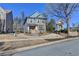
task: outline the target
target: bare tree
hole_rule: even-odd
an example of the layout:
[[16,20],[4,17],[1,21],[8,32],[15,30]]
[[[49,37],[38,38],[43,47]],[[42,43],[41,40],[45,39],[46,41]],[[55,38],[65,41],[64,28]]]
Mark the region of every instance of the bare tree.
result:
[[53,16],[57,17],[58,18],[63,18],[65,21],[67,25],[67,31],[69,35],[69,20],[71,17],[73,12],[76,11],[76,10],[79,6],[79,4],[75,3],[57,3],[59,4],[55,3],[57,4],[47,4],[46,6],[47,12]]
[[24,11],[22,11],[21,14],[22,20],[24,20],[25,16]]
[[23,24],[25,20],[25,14],[23,10],[21,13],[21,18],[22,22],[21,20],[22,31],[25,33],[24,29],[23,25],[24,26]]

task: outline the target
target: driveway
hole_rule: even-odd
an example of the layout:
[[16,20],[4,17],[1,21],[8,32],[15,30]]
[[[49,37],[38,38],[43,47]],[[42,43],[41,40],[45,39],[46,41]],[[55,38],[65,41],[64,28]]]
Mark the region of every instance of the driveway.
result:
[[79,56],[79,38],[74,38],[74,40],[63,42],[62,42],[55,44],[50,45],[37,48],[36,48],[29,50],[24,51],[14,54],[14,56]]

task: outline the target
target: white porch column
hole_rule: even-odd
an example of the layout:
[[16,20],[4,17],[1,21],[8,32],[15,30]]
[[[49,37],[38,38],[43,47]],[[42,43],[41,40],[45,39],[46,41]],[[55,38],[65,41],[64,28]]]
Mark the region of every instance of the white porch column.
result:
[[35,29],[38,33],[39,32],[38,27],[37,25],[35,28]]
[[46,32],[46,24],[44,24],[44,32]]
[[27,26],[27,29],[29,33],[30,31],[29,26]]

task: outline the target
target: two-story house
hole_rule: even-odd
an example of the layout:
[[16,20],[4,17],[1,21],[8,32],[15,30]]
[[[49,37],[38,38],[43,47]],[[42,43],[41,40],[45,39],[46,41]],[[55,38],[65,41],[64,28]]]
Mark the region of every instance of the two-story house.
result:
[[38,13],[40,12],[35,12],[35,13],[28,17],[27,16],[24,22],[24,32],[31,33],[42,33],[46,32],[46,26],[47,16],[44,14]]
[[12,32],[13,30],[13,18],[12,11],[10,10],[6,10],[0,7],[0,32]]

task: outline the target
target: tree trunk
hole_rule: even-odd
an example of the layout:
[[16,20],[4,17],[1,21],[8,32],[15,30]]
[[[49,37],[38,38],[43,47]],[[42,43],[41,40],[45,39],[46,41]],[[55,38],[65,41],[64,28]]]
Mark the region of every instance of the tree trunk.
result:
[[67,38],[69,35],[69,30],[70,32],[69,23],[69,18],[67,18]]

